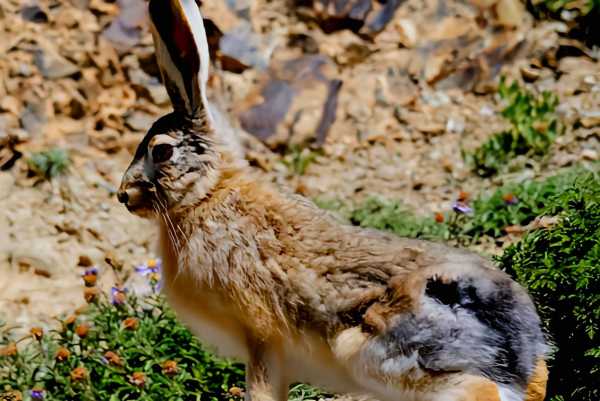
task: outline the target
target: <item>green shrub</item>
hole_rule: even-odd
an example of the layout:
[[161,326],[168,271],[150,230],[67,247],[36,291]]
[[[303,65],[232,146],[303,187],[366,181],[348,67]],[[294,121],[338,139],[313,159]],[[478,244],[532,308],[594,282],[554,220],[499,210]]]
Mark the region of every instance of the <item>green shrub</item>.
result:
[[586,174],[591,171],[582,167],[577,168],[569,169],[556,175],[543,180],[531,181],[505,185],[495,190],[489,195],[481,195],[475,198],[472,203],[473,213],[471,217],[464,220],[464,224],[461,228],[462,234],[475,241],[484,235],[497,238],[506,234],[507,226],[525,226],[544,213],[554,197],[569,189],[578,176]]
[[528,288],[535,300],[546,328],[557,348],[550,367],[549,399],[571,401],[595,401],[600,399],[600,179],[597,174],[589,173],[579,179],[567,189],[553,198],[544,210],[545,214],[561,217],[559,223],[555,227],[536,231],[528,235],[517,244],[508,248],[499,260],[500,266]]
[[34,153],[27,159],[28,166],[32,174],[40,178],[49,180],[67,171],[70,164],[68,153],[63,149],[55,148],[45,151]]
[[287,167],[290,172],[295,175],[304,175],[309,165],[313,163],[321,153],[320,151],[311,149],[307,147],[301,147],[297,145],[293,145],[286,149],[285,154],[282,159],[283,164]]
[[[91,306],[74,321],[64,321],[60,329],[44,333],[40,340],[28,339],[29,343],[21,345],[15,355],[9,352],[10,332],[0,330],[0,394],[19,390],[27,400],[35,399],[37,389],[42,392],[45,400],[108,400],[112,401],[131,400],[219,400],[237,398],[227,392],[231,387],[243,387],[244,371],[242,365],[216,358],[206,351],[187,329],[182,326],[160,296],[152,296],[142,301],[131,295],[124,304],[114,305],[104,297]],[[85,333],[82,325],[89,327],[89,332]]]
[[562,130],[561,126],[555,113],[555,109],[558,104],[558,98],[550,92],[544,92],[540,95],[536,95],[519,86],[517,81],[508,86],[503,78],[499,86],[499,95],[508,104],[501,114],[512,124],[510,129],[494,135],[486,142],[474,151],[469,153],[463,153],[465,160],[478,175],[485,177],[491,176],[503,170],[512,159],[520,155],[533,156],[545,154]]
[[339,200],[316,198],[315,203],[321,208],[335,212],[348,221],[355,225],[390,231],[404,237],[445,240],[457,240],[462,244],[470,244],[476,242],[483,236],[498,238],[507,234],[508,226],[526,226],[543,213],[556,196],[570,188],[577,177],[595,171],[597,167],[588,168],[576,167],[542,180],[532,180],[519,183],[511,183],[498,188],[490,194],[481,194],[465,204],[469,208],[468,213],[464,213],[459,210],[452,210],[452,205],[448,205],[448,211],[431,216],[420,216],[401,202],[373,197],[358,205],[350,206]]
[[587,15],[595,9],[600,7],[600,1],[596,0],[584,0],[580,1],[566,0],[529,0],[529,2],[534,8],[540,12],[549,12],[557,15],[562,11],[569,11],[577,13],[578,16],[583,16]]
[[580,39],[592,46],[600,44],[600,29],[597,22],[600,17],[600,0],[527,0],[527,5],[529,9],[537,18],[546,19],[557,19],[566,22],[570,28],[570,36]]
[[304,384],[296,384],[291,387],[288,397],[288,401],[315,401],[323,399],[329,399],[333,397],[330,393],[327,393],[308,385]]
[[[95,286],[98,272],[96,268],[89,269],[83,277],[87,288],[84,294],[90,303],[78,316],[69,316],[57,325],[59,329],[45,332],[40,328],[32,328],[30,335],[15,341],[10,330],[0,320],[0,400],[106,400],[110,401],[133,400],[164,400],[191,401],[242,400],[244,384],[244,368],[241,364],[218,358],[207,352],[188,330],[178,322],[172,310],[167,306],[163,297],[155,294],[159,287],[160,264],[138,266],[137,270],[140,274],[149,277],[148,288],[154,294],[141,298],[128,294],[124,290],[113,288],[110,298],[99,292]],[[289,395],[291,401],[313,400],[332,396],[305,384],[294,384]],[[123,281],[123,273],[116,267],[115,274]],[[16,342],[24,342],[17,349]]]

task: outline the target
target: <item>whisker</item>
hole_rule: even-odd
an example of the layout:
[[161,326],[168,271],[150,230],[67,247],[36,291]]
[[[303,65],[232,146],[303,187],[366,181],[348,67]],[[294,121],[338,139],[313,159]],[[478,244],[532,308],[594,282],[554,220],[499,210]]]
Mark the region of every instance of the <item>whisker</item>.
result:
[[168,213],[166,205],[163,200],[157,197],[159,205],[162,209],[162,213],[160,214],[164,221],[167,226],[167,231],[178,253],[181,251],[181,243],[175,231],[175,227]]

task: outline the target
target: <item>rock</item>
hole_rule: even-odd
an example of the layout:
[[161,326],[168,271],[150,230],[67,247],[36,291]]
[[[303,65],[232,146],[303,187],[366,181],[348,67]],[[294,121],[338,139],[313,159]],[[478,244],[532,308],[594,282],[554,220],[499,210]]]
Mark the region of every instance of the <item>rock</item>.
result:
[[146,22],[146,6],[143,0],[119,0],[120,12],[117,18],[114,19],[108,28],[103,32],[103,36],[111,42],[120,51],[124,53],[140,42],[142,35],[142,28]]
[[253,135],[274,147],[289,142],[292,136],[294,141],[305,142],[314,139],[318,146],[323,144],[336,116],[339,92],[342,85],[341,81],[328,78],[332,74],[331,62],[327,57],[320,55],[310,55],[274,63],[268,72],[262,76],[260,89],[252,92],[244,102],[248,106],[239,115],[242,128]]
[[5,131],[0,131],[0,170],[6,170],[12,168],[15,162],[20,158],[22,154],[15,148],[19,140],[14,135],[10,134]]
[[122,147],[121,138],[119,132],[114,129],[110,128],[104,128],[103,130],[99,131],[94,130],[89,133],[90,144],[101,150],[108,152],[115,152]]
[[400,36],[400,43],[406,47],[411,48],[415,47],[417,45],[419,37],[417,28],[415,24],[412,20],[405,18],[397,20],[396,25],[398,32]]
[[458,118],[450,117],[447,122],[446,127],[446,131],[451,133],[462,134],[465,130],[465,123],[463,119],[462,118]]
[[33,137],[37,137],[42,136],[46,125],[48,123],[48,119],[46,113],[45,105],[40,102],[35,103],[28,103],[25,108],[21,114],[20,118],[21,124],[26,131]]
[[260,70],[264,69],[268,66],[269,62],[268,52],[261,50],[264,46],[260,36],[253,33],[250,24],[246,23],[240,25],[230,32],[226,33],[220,38],[219,45],[220,56],[230,58],[230,62],[234,60],[239,64],[239,68],[226,68],[230,71],[241,72],[251,66]]
[[50,79],[64,78],[72,75],[78,72],[79,68],[74,64],[59,54],[55,48],[47,42],[43,41],[41,46],[35,51],[34,61],[39,70],[45,78]]
[[26,6],[21,10],[21,15],[23,19],[30,22],[39,23],[48,23],[48,16],[46,12],[36,5]]
[[593,149],[586,148],[581,152],[581,156],[584,160],[597,161],[599,158],[598,151],[597,151]]
[[7,95],[9,96],[6,96],[0,100],[0,110],[4,111],[8,111],[12,113],[14,115],[19,115],[21,109],[22,103],[20,102],[13,96]]
[[496,10],[498,18],[498,22],[503,25],[509,27],[517,27],[521,25],[524,19],[525,13],[525,9],[520,0],[499,0],[496,6]]
[[143,112],[135,111],[126,118],[126,125],[135,131],[147,131],[155,120],[155,117]]
[[541,73],[539,69],[538,68],[534,68],[530,66],[524,66],[519,69],[523,78],[526,82],[533,82],[539,79],[541,75]]
[[590,128],[595,127],[600,125],[600,111],[589,111],[587,112],[581,112],[580,115],[580,123],[586,128]]

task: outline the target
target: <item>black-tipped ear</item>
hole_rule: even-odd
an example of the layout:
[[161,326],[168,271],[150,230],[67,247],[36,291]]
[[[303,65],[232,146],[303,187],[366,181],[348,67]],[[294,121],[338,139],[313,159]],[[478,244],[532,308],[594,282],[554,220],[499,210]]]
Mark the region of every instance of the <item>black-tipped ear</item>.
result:
[[211,122],[207,106],[206,85],[210,60],[206,35],[200,11],[194,0],[151,0],[149,4],[149,11],[158,64],[174,109],[190,118],[205,121],[207,125]]

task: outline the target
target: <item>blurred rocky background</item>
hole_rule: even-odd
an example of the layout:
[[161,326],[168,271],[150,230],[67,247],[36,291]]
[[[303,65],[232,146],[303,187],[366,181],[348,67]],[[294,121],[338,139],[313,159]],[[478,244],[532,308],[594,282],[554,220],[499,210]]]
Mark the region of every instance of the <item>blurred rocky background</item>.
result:
[[[585,13],[576,6],[558,12],[515,0],[205,0],[201,2],[214,62],[210,83],[212,100],[229,113],[244,145],[247,159],[268,178],[310,197],[358,201],[374,194],[401,200],[419,214],[432,216],[449,208],[459,192],[479,191],[512,180],[544,176],[559,168],[600,158],[600,34],[592,28],[585,30],[579,22]],[[115,191],[139,141],[156,118],[169,110],[168,97],[160,82],[143,0],[56,0],[34,1],[2,0],[0,8],[0,314],[18,325],[51,320],[56,314],[82,303],[80,274],[91,265],[102,267],[108,258],[130,267],[153,255],[156,231],[152,224],[132,216],[116,200]],[[500,176],[481,178],[465,164],[462,154],[508,126],[497,90],[501,75],[537,91],[551,91],[560,99],[557,111],[566,128],[543,159],[524,160],[519,167]]]

